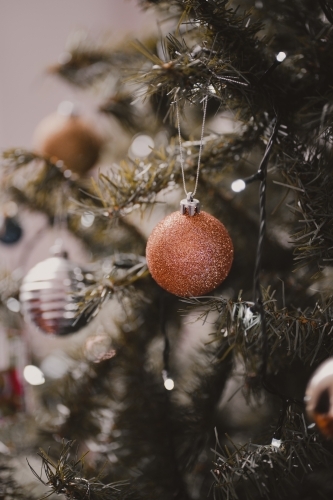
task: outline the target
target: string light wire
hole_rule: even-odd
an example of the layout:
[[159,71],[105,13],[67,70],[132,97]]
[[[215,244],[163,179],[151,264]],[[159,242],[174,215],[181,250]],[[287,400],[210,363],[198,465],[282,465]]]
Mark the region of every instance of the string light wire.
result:
[[200,171],[201,160],[203,145],[206,116],[207,109],[208,95],[203,100],[204,104],[203,105],[203,118],[201,132],[199,151],[197,168],[196,175],[195,186],[193,191],[188,193],[186,186],[184,167],[183,149],[182,144],[180,125],[179,109],[177,100],[175,101],[177,122],[178,133],[180,156],[180,160],[182,176],[183,184],[184,191],[187,196],[190,193],[191,200],[193,198],[197,190]]
[[260,279],[260,275],[262,268],[262,256],[264,239],[266,232],[266,198],[267,168],[270,154],[278,132],[279,126],[279,121],[277,116],[272,133],[269,140],[257,173],[253,176],[253,180],[260,180],[259,197],[260,216],[259,225],[259,233],[254,273],[253,294],[253,299],[254,305],[251,309],[260,313],[262,336],[262,363],[260,371],[261,379],[263,388],[270,393],[278,396],[282,401],[282,406],[276,428],[274,432],[272,441],[273,445],[277,447],[277,443],[281,441],[283,427],[288,410],[291,404],[295,404],[299,406],[303,406],[301,402],[294,398],[290,398],[281,392],[272,384],[267,379],[267,369],[269,353],[268,346],[266,318],[261,289]]

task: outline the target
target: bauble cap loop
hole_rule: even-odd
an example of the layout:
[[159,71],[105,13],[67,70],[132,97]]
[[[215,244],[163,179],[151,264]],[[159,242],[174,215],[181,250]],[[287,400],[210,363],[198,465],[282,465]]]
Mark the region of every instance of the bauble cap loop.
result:
[[182,215],[188,215],[193,216],[200,213],[200,204],[199,200],[193,198],[192,192],[188,192],[187,194],[187,198],[180,201],[180,211]]

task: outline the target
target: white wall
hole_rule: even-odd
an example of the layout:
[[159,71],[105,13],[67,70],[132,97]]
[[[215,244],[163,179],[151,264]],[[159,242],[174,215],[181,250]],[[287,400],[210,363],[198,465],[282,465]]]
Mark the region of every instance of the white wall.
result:
[[104,33],[115,33],[118,39],[121,34],[130,33],[150,24],[149,16],[140,11],[135,0],[0,0],[0,149],[16,146],[31,147],[32,134],[40,119],[55,110],[61,100],[77,98],[77,91],[66,85],[60,79],[45,74],[45,68],[57,62],[59,55],[64,52],[67,37],[77,29],[87,29],[95,38]]

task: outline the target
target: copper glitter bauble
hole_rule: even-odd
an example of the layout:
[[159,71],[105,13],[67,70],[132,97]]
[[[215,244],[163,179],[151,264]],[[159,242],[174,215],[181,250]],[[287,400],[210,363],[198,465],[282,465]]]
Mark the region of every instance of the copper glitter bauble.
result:
[[66,167],[77,174],[82,175],[88,172],[97,162],[99,157],[102,144],[102,140],[95,132],[91,124],[79,116],[73,115],[65,116],[58,113],[54,113],[43,120],[38,126],[35,132],[34,144],[37,152],[54,160],[62,160]]
[[313,375],[308,384],[305,397],[306,409],[309,416],[317,425],[323,435],[328,438],[333,438],[333,358],[330,358],[319,366]]
[[46,259],[34,266],[27,274],[22,283],[20,290],[20,300],[23,314],[28,321],[30,321],[42,331],[47,334],[51,334],[61,336],[76,332],[88,323],[86,319],[83,315],[77,321],[77,314],[79,310],[78,299],[76,294],[83,285],[82,282],[83,276],[80,268],[62,256],[55,256]]
[[174,212],[162,220],[154,229],[148,240],[146,251],[148,267],[152,276],[161,287],[174,294],[183,297],[198,296],[209,292],[218,286],[228,275],[233,259],[233,245],[230,237],[224,225],[214,217],[205,212],[196,213],[194,216],[184,215],[179,212]]

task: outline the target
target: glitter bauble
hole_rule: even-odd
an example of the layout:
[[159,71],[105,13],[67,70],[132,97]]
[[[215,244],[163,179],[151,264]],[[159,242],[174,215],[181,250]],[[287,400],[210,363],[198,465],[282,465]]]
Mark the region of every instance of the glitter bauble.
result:
[[230,237],[224,225],[214,217],[205,212],[196,213],[194,216],[184,215],[179,212],[174,212],[162,220],[154,229],[148,240],[146,252],[148,267],[152,276],[161,287],[174,294],[183,297],[198,296],[209,292],[218,286],[228,275],[233,259],[233,245]]
[[305,398],[306,408],[308,415],[317,425],[323,435],[328,438],[333,438],[333,358],[330,358],[319,366],[311,378],[307,386]]
[[79,309],[77,293],[83,285],[82,281],[83,276],[80,268],[65,258],[59,256],[55,256],[46,259],[36,265],[29,271],[24,279],[20,289],[20,300],[24,316],[46,334],[52,334],[60,336],[69,334],[77,331],[86,325],[87,321],[85,317],[81,316],[77,321],[77,314]]
[[52,161],[62,160],[66,167],[77,174],[82,175],[88,172],[97,162],[99,158],[102,142],[101,138],[95,132],[91,124],[79,116],[71,115],[66,116],[58,113],[55,113],[45,118],[38,126],[35,132],[34,144],[37,152],[52,159]]

